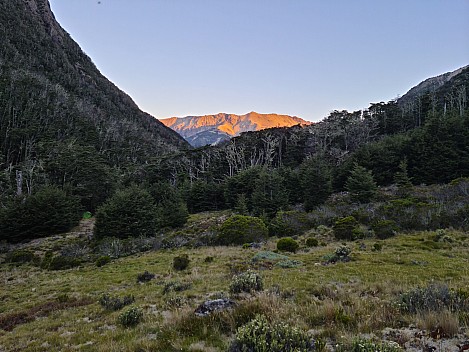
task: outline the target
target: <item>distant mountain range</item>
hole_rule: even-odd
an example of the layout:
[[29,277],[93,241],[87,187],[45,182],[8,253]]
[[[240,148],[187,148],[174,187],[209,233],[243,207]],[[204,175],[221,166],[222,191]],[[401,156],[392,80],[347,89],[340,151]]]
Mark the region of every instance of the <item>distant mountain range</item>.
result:
[[251,112],[243,115],[221,113],[213,115],[178,117],[173,117],[159,120],[164,124],[177,132],[194,147],[198,147],[206,145],[215,145],[232,137],[240,135],[242,132],[255,131],[276,127],[289,127],[300,124],[303,125],[309,125],[312,123],[295,116],[272,114],[262,114],[255,112]]

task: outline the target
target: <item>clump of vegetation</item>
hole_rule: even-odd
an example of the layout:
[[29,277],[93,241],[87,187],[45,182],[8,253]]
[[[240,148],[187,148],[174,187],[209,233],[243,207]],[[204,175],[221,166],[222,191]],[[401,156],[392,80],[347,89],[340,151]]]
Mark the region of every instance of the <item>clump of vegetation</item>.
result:
[[132,304],[135,300],[133,296],[131,295],[125,296],[121,298],[116,296],[113,296],[108,294],[104,294],[100,297],[99,301],[100,305],[105,309],[111,311],[116,311],[121,309],[125,306]]
[[165,282],[162,293],[165,294],[169,293],[170,292],[179,292],[187,290],[191,288],[192,287],[192,283],[185,283],[177,281],[171,281],[166,283]]
[[187,254],[185,254],[178,256],[174,257],[173,262],[173,268],[178,271],[180,271],[184,270],[189,266],[190,260]]
[[366,203],[372,200],[376,194],[377,188],[376,182],[375,182],[371,172],[363,167],[356,164],[351,171],[350,175],[347,180],[346,184],[346,188],[350,195],[351,201],[361,203]]
[[144,282],[148,282],[154,278],[155,278],[155,274],[150,273],[147,271],[143,272],[145,273],[141,273],[137,275],[137,282],[143,283]]
[[417,288],[400,294],[397,302],[400,309],[405,312],[412,313],[431,311],[438,312],[447,309],[451,311],[462,309],[467,306],[467,300],[465,295],[453,291],[443,284],[431,284],[423,288]]
[[143,311],[141,308],[137,307],[131,307],[120,314],[118,318],[118,322],[124,327],[132,327],[137,325],[142,321],[143,317]]
[[341,240],[354,240],[354,233],[359,225],[356,219],[352,216],[346,216],[348,217],[341,218],[336,221],[333,226],[333,232],[336,239]]
[[381,251],[383,247],[384,246],[380,243],[377,242],[373,244],[372,250],[375,251]]
[[111,258],[108,256],[100,256],[96,261],[96,265],[97,267],[101,267],[107,264],[111,261]]
[[351,250],[348,246],[343,245],[341,246],[336,248],[333,254],[331,255],[326,255],[325,257],[326,263],[347,262],[351,260],[350,256]]
[[290,237],[286,237],[281,239],[277,242],[277,249],[280,251],[284,251],[291,252],[295,253],[299,247],[299,245],[297,241]]
[[22,263],[36,262],[39,260],[38,259],[32,251],[26,250],[15,250],[7,254],[5,260],[6,262],[11,263],[24,264]]
[[235,215],[228,219],[221,225],[218,238],[219,244],[226,245],[241,245],[245,243],[257,242],[265,240],[268,235],[268,230],[265,224],[260,218],[240,215]]
[[441,242],[452,243],[454,242],[454,238],[453,238],[447,234],[447,232],[443,229],[437,229],[434,237],[434,241],[437,242]]
[[249,271],[234,276],[230,284],[229,291],[234,294],[243,292],[250,293],[256,291],[263,291],[263,281],[261,276],[255,272],[248,270]]
[[316,247],[320,244],[319,243],[318,239],[311,237],[310,237],[306,239],[305,244],[308,247]]
[[207,256],[204,260],[205,263],[212,263],[214,261],[214,257],[212,256]]
[[300,352],[321,351],[325,345],[320,341],[315,341],[310,338],[306,332],[283,322],[275,323],[271,323],[262,315],[257,315],[254,319],[237,329],[236,337],[230,348],[230,352],[241,352],[245,351],[260,352],[266,351],[273,352],[295,351]]
[[349,345],[339,345],[337,351],[340,352],[401,352],[402,350],[397,342],[380,342],[376,343],[371,340],[356,339]]
[[294,236],[300,235],[309,229],[315,226],[315,221],[310,218],[309,214],[305,212],[295,211],[279,211],[274,218],[270,221],[269,226],[269,234],[272,236],[283,236],[287,234]]
[[96,213],[96,221],[94,230],[96,238],[111,237],[122,238],[144,236],[148,236],[154,234],[157,227],[157,221],[156,214],[157,210],[152,197],[146,190],[136,186],[133,186],[126,189],[118,191],[101,206]]
[[78,259],[72,258],[60,255],[54,256],[50,251],[44,258],[41,264],[42,268],[50,270],[64,270],[73,268],[79,266],[82,262]]
[[302,262],[298,260],[286,259],[287,260],[282,260],[276,263],[275,265],[276,267],[285,268],[293,268],[298,267],[303,265],[303,262]]
[[378,221],[372,225],[372,229],[377,237],[380,239],[384,239],[389,238],[395,235],[398,230],[398,227],[394,220],[381,220],[379,221]]

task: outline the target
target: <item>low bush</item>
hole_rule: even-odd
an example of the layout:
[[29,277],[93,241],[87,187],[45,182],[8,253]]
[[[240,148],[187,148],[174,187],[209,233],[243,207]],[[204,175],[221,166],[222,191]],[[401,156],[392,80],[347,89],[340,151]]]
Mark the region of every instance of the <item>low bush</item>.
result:
[[398,227],[394,220],[380,220],[372,225],[372,229],[374,232],[376,237],[380,239],[386,239],[392,237],[397,233],[398,229]]
[[295,268],[303,265],[303,262],[296,260],[289,259],[285,260],[282,260],[276,263],[275,265],[276,267],[285,268]]
[[122,298],[115,296],[113,296],[108,294],[104,294],[100,297],[99,301],[100,305],[105,309],[111,311],[116,311],[121,309],[125,306],[132,304],[135,300],[133,296],[131,295],[122,297]]
[[245,243],[257,242],[265,240],[268,236],[268,230],[264,223],[260,218],[240,215],[235,215],[225,221],[220,227],[218,239],[218,243],[222,245],[242,245]]
[[186,269],[189,265],[190,261],[187,254],[183,254],[185,255],[182,255],[174,257],[173,262],[173,268],[178,271],[181,271]]
[[155,274],[150,273],[147,271],[143,272],[145,273],[141,273],[137,275],[137,282],[144,283],[142,282],[147,282],[151,280],[155,277]]
[[232,352],[242,352],[246,351],[259,352],[269,351],[270,352],[276,352],[295,351],[300,352],[319,351],[323,349],[324,345],[321,341],[315,341],[310,338],[306,332],[283,322],[277,323],[271,323],[262,315],[257,315],[254,319],[245,325],[238,328],[235,339],[231,345],[229,351]]
[[333,226],[333,233],[337,240],[353,240],[354,238],[354,231],[355,229],[355,232],[359,225],[355,218],[352,216],[346,216],[348,217],[341,218],[337,220]]
[[[81,261],[77,259],[63,256],[61,255],[57,255],[59,256],[51,256],[49,261],[49,257],[46,263],[43,259],[44,267],[45,269],[54,270],[64,270],[73,268],[79,266],[81,263]],[[42,262],[41,265],[42,267]]]
[[348,247],[343,245],[341,246],[336,248],[333,254],[329,255],[326,255],[325,258],[326,263],[346,262],[350,261],[350,257],[351,249]]
[[381,251],[383,247],[384,246],[380,243],[374,243],[373,246],[372,250],[375,251]]
[[451,290],[446,285],[440,284],[432,284],[423,288],[417,288],[400,294],[397,301],[399,307],[403,312],[413,313],[429,311],[441,311],[446,309],[452,311],[461,310],[468,307],[467,297]]
[[279,251],[296,252],[296,251],[299,247],[299,245],[297,241],[290,237],[286,237],[281,239],[277,242],[277,248]]
[[120,314],[118,318],[118,321],[122,326],[127,327],[131,327],[135,326],[139,324],[143,318],[143,310],[138,307],[131,307],[125,311]]
[[340,345],[337,349],[338,352],[399,352],[404,351],[400,347],[398,343],[394,342],[374,342],[370,340],[356,339],[349,345]]
[[269,234],[272,236],[283,236],[287,234],[293,236],[301,235],[306,231],[312,228],[316,225],[316,221],[312,220],[308,213],[304,212],[296,211],[280,211],[276,214],[275,218],[270,221],[269,226]]
[[15,263],[19,264],[38,261],[38,259],[33,252],[32,252],[28,250],[16,250],[7,254],[6,259],[5,257],[6,262],[11,263]]
[[207,256],[204,260],[205,263],[212,263],[214,261],[214,257],[212,256]]
[[169,293],[170,292],[179,292],[187,290],[191,288],[192,287],[192,283],[185,283],[177,281],[171,281],[166,283],[165,282],[162,293],[165,294]]
[[100,256],[96,261],[96,265],[97,267],[101,267],[107,264],[111,261],[111,258],[108,256]]
[[319,243],[318,239],[310,237],[306,239],[305,244],[308,247],[316,247],[320,244]]
[[231,282],[229,289],[230,293],[234,294],[243,292],[250,293],[254,291],[263,291],[263,281],[260,275],[255,272],[248,270],[249,271],[234,276]]

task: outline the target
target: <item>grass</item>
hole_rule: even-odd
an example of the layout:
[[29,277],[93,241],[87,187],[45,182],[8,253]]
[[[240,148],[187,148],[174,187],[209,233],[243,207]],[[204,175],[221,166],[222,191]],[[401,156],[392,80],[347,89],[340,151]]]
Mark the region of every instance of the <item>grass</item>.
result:
[[[88,351],[226,351],[238,327],[246,323],[258,313],[266,315],[271,321],[283,321],[335,342],[365,333],[374,333],[378,336],[384,327],[403,327],[415,324],[424,327],[438,324],[434,314],[410,314],[402,312],[393,304],[400,293],[435,282],[444,283],[453,289],[466,291],[469,283],[468,252],[469,241],[466,234],[448,230],[456,242],[431,249],[433,232],[404,234],[382,241],[382,251],[372,251],[375,239],[363,240],[366,249],[360,249],[359,241],[347,243],[352,250],[350,262],[324,265],[324,256],[332,253],[342,243],[331,241],[325,246],[301,249],[288,257],[304,264],[296,268],[260,267],[250,260],[257,252],[274,250],[276,242],[274,238],[259,249],[236,247],[203,247],[196,249],[171,249],[148,252],[114,260],[101,268],[90,262],[72,270],[48,271],[32,265],[0,264],[0,318],[24,315],[26,319],[10,329],[0,329],[0,351],[41,351],[82,349]],[[199,319],[193,313],[195,308],[206,299],[227,296],[235,266],[256,269],[264,279],[264,292],[236,297],[238,304],[234,309]],[[144,314],[143,321],[135,327],[125,328],[118,324],[119,311],[113,312],[103,309],[98,302],[102,294],[121,296],[132,295]],[[185,254],[191,259],[188,270],[178,271],[173,269],[173,258]],[[164,287],[173,282],[190,283],[184,291],[163,294]],[[137,283],[137,275],[146,270],[157,275],[152,281]],[[447,312],[452,318],[452,325],[442,327],[454,334],[457,329],[457,315]],[[205,262],[206,257],[214,257],[212,262]],[[58,309],[46,309],[52,303]],[[68,297],[68,301],[62,302],[60,297]],[[74,305],[66,302],[87,302]]]

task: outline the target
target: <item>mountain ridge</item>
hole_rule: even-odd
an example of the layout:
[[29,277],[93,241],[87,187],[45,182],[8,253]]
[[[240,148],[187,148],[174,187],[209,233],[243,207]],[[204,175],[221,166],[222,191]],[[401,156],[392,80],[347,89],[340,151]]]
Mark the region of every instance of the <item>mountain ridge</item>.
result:
[[255,131],[276,127],[290,127],[296,125],[310,125],[312,123],[296,116],[285,115],[272,113],[267,114],[263,114],[252,111],[242,115],[224,113],[220,113],[211,115],[176,117],[165,118],[159,120],[164,124],[177,132],[193,146],[197,147],[209,144],[217,144],[232,137],[237,136],[244,132]]

